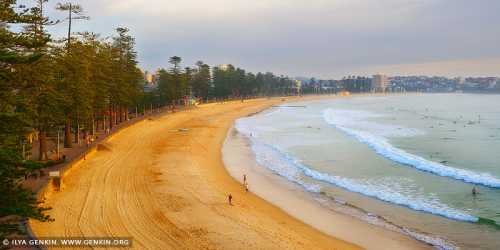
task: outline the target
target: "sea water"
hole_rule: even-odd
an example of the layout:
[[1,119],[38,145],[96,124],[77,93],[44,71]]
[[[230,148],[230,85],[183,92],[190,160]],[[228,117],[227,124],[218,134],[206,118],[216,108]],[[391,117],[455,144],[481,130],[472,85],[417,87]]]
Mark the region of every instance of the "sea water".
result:
[[[450,94],[410,94],[406,95],[358,96],[280,105],[255,115],[237,120],[235,124],[237,131],[247,137],[259,165],[321,199],[315,199],[327,207],[407,235],[442,249],[500,249],[500,95]],[[472,195],[473,186],[479,191],[477,195]]]

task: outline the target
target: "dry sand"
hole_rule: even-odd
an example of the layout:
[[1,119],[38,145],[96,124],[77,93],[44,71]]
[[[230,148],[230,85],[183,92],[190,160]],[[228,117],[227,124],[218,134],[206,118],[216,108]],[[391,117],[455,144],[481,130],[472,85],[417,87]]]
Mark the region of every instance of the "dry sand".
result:
[[[78,237],[103,237],[108,236],[133,238],[133,248],[138,249],[356,249],[360,247],[327,235],[290,216],[277,207],[250,193],[246,193],[239,183],[228,174],[221,159],[221,148],[228,130],[236,118],[254,113],[281,101],[280,99],[258,100],[204,105],[192,110],[175,113],[140,122],[119,132],[108,140],[105,147],[78,164],[65,174],[61,191],[47,191],[45,204],[54,208],[49,213],[56,221],[50,223],[30,222],[34,233],[39,237],[57,236]],[[379,234],[380,240],[372,244],[383,245],[386,238],[409,240],[394,234]],[[234,206],[227,205],[227,193],[234,195]]]

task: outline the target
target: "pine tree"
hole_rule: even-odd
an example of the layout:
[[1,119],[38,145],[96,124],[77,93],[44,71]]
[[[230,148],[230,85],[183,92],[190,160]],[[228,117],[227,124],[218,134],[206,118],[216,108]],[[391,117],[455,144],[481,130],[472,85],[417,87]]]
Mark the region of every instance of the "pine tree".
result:
[[193,75],[191,83],[191,88],[194,96],[200,98],[206,99],[210,96],[209,95],[211,80],[210,70],[210,66],[206,64],[199,60],[196,64],[197,67]]
[[182,78],[182,72],[180,68],[180,64],[182,60],[179,56],[174,56],[169,59],[169,63],[173,64],[171,65],[173,66],[169,69],[170,77],[171,81],[174,86],[173,88],[175,92],[173,99],[173,101],[175,101],[181,99],[184,93],[183,93],[184,88],[183,84],[184,82]]
[[[63,4],[59,2],[56,6],[56,10],[67,12],[69,16],[64,20],[68,20],[68,30],[66,44],[66,52],[68,56],[72,53],[71,48],[72,42],[71,37],[72,24],[73,20],[77,20],[81,19],[85,20],[89,19],[88,17],[83,15],[83,9],[80,5],[69,2]],[[79,134],[80,130],[78,121],[80,117],[77,114],[75,119],[75,114],[70,114],[66,108],[65,113],[65,128],[64,145],[67,149],[72,147],[71,133],[72,115],[77,123],[77,127],[75,130],[75,142],[79,143],[79,138],[80,138]],[[69,86],[65,89],[71,89]]]
[[37,201],[32,192],[23,188],[21,184],[22,177],[28,174],[30,169],[42,167],[38,164],[34,164],[24,161],[21,151],[21,142],[30,129],[31,121],[28,114],[24,111],[20,101],[26,101],[19,97],[19,93],[30,86],[17,82],[18,77],[25,72],[20,72],[28,65],[33,65],[41,60],[43,52],[40,48],[44,47],[49,39],[42,33],[35,34],[28,32],[17,33],[9,30],[9,24],[39,24],[43,22],[37,8],[29,9],[24,8],[19,13],[13,10],[17,1],[11,0],[5,0],[0,3],[0,113],[0,198],[0,239],[15,233],[21,233],[17,223],[21,217],[25,217],[45,221],[51,219],[43,213],[47,208],[38,207]]
[[135,39],[127,33],[130,31],[126,28],[121,27],[116,29],[118,36],[113,38],[113,55],[116,59],[113,65],[114,72],[112,80],[112,85],[110,90],[111,102],[111,107],[116,116],[115,123],[125,121],[128,117],[128,109],[129,107],[137,104],[138,100],[136,97],[140,95],[141,91],[143,90],[140,84],[142,77],[141,71],[137,68],[137,53],[134,48],[135,44]]
[[38,132],[39,152],[39,160],[48,160],[47,149],[47,133],[54,128],[59,118],[58,111],[56,103],[60,100],[61,96],[56,90],[53,79],[53,69],[52,64],[53,58],[50,53],[50,48],[47,44],[50,40],[50,36],[44,28],[48,25],[53,25],[57,22],[50,21],[48,17],[44,16],[44,8],[47,0],[37,0],[35,6],[29,9],[29,13],[32,18],[31,22],[27,22],[24,28],[24,34],[34,40],[37,45],[32,47],[32,51],[40,55],[40,59],[29,65],[20,65],[14,69],[20,74],[17,74],[16,82],[20,83],[23,87],[19,92],[19,96],[25,100],[19,105],[32,119],[32,126]]

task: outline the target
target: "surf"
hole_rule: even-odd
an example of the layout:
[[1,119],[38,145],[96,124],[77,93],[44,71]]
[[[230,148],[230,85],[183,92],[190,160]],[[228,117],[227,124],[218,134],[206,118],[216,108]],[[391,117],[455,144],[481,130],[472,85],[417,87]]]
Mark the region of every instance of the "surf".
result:
[[[431,161],[419,156],[411,154],[403,150],[393,146],[386,137],[357,129],[350,128],[349,125],[355,124],[360,122],[364,122],[359,115],[354,115],[350,117],[338,117],[341,115],[335,110],[330,108],[322,111],[323,118],[328,124],[332,125],[339,130],[365,144],[374,150],[378,154],[388,159],[406,166],[412,167],[416,169],[444,177],[452,178],[458,180],[469,183],[481,185],[496,188],[500,188],[500,180],[488,173],[484,173],[447,166],[436,162]],[[345,113],[345,111],[340,111],[340,113]],[[369,118],[371,116],[364,116]],[[408,136],[412,136],[410,133]]]
[[347,190],[394,204],[404,206],[415,210],[445,217],[456,220],[471,222],[476,222],[478,218],[450,207],[435,200],[431,201],[423,197],[422,198],[413,200],[409,197],[402,194],[379,189],[375,186],[366,184],[354,179],[329,174],[315,170],[305,165],[298,160],[275,145],[268,144],[258,139],[256,133],[252,132],[250,128],[240,121],[236,123],[236,129],[250,140],[250,146],[256,157],[258,163],[290,181],[299,185],[310,192],[318,193],[321,192],[321,186],[316,184],[306,182],[300,175],[304,175],[318,181],[334,185]]

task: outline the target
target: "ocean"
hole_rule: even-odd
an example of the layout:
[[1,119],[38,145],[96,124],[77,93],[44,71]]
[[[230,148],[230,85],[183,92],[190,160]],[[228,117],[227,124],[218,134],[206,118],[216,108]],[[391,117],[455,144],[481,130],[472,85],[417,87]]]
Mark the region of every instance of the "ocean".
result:
[[[500,95],[464,94],[409,94],[405,95],[371,95],[343,97],[314,101],[285,103],[251,116],[239,119],[235,123],[235,130],[248,141],[248,146],[260,167],[270,171],[275,175],[307,192],[324,207],[409,236],[432,245],[440,249],[500,249]],[[477,195],[471,194],[474,187],[479,191]]]

